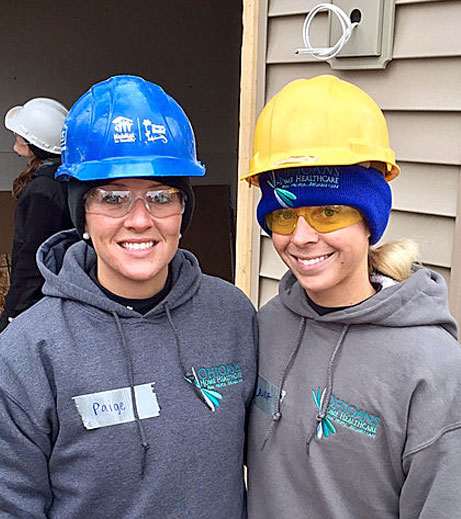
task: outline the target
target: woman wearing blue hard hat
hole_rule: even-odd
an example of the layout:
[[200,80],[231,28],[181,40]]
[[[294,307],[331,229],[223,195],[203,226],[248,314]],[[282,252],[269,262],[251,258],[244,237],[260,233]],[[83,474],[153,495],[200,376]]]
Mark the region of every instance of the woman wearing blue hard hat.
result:
[[256,125],[254,154],[248,177],[262,189],[257,214],[259,224],[270,235],[276,252],[289,269],[281,280],[278,294],[259,311],[259,358],[257,387],[249,421],[248,470],[248,519],[432,519],[458,516],[461,506],[459,487],[461,480],[461,352],[457,339],[457,324],[449,312],[445,282],[440,274],[413,263],[417,257],[416,244],[405,239],[371,248],[382,238],[391,212],[392,198],[389,181],[399,174],[383,114],[374,101],[358,87],[330,75],[293,81],[276,94],[263,109]]
[[188,177],[204,175],[206,169],[197,161],[192,127],[179,105],[158,86],[134,76],[117,76],[94,86],[71,107],[62,135],[63,164],[57,174],[58,179],[69,180],[69,206],[76,229],[56,235],[42,245],[37,260],[45,278],[44,299],[13,322],[0,339],[0,510],[2,517],[131,518],[227,517],[239,519],[247,517],[242,470],[245,416],[255,379],[255,329],[253,308],[244,295],[229,283],[202,274],[194,255],[178,248],[180,234],[189,224],[193,207],[193,196]]

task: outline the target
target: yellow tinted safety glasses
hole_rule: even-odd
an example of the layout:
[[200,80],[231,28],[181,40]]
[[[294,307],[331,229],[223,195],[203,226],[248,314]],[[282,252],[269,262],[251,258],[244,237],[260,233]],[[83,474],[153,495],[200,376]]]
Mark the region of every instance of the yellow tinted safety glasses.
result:
[[328,233],[350,226],[363,220],[363,215],[359,210],[350,206],[342,205],[325,205],[323,206],[314,206],[282,209],[274,211],[266,215],[266,223],[269,229],[276,234],[287,235],[291,234],[295,230],[299,217],[302,216],[310,226],[316,231],[320,233]]

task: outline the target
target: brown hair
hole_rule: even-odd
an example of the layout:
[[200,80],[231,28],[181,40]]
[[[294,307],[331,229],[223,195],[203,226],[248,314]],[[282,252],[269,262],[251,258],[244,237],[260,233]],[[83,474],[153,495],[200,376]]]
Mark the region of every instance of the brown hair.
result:
[[369,249],[369,265],[371,271],[375,271],[388,276],[397,281],[402,281],[408,278],[411,274],[411,268],[413,263],[420,263],[420,254],[418,244],[409,239],[402,239],[387,243],[378,247]]
[[42,161],[34,155],[29,159],[29,160],[26,168],[16,178],[13,182],[13,186],[12,195],[15,200],[17,200],[22,192],[33,177],[35,172],[40,165]]

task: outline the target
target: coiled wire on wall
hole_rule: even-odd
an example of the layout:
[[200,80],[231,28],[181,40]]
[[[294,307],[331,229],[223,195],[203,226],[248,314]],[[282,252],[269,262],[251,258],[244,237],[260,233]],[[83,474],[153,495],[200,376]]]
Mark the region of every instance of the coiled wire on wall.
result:
[[[322,3],[314,7],[308,14],[305,19],[303,26],[303,39],[305,47],[297,50],[296,54],[310,54],[318,60],[325,61],[335,57],[349,40],[354,29],[358,24],[358,22],[352,22],[346,13],[340,8],[333,4]],[[314,18],[320,11],[329,11],[333,13],[338,17],[342,30],[342,34],[336,44],[330,47],[324,48],[318,48],[312,47],[309,36],[311,25]]]

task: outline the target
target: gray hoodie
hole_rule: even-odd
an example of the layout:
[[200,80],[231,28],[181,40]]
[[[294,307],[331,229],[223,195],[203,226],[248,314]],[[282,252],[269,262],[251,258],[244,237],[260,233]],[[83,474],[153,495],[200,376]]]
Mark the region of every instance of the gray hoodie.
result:
[[38,252],[39,267],[46,280],[44,287],[45,298],[14,320],[0,337],[0,518],[128,519],[213,518],[218,516],[239,519],[247,517],[242,473],[245,413],[253,392],[256,373],[255,329],[254,308],[239,290],[224,281],[201,274],[196,259],[188,252],[179,250],[171,263],[172,289],[163,301],[144,316],[109,299],[98,289],[87,274],[95,260],[94,251],[76,237],[76,232],[68,231],[51,237]]
[[320,316],[308,304],[304,290],[289,271],[281,281],[279,294],[259,312],[260,344],[259,376],[250,418],[248,463],[249,471],[249,519],[437,519],[459,517],[461,512],[461,350],[456,340],[456,325],[448,310],[445,284],[440,275],[421,267],[405,281],[385,288],[359,305]]

